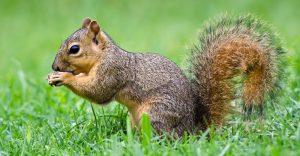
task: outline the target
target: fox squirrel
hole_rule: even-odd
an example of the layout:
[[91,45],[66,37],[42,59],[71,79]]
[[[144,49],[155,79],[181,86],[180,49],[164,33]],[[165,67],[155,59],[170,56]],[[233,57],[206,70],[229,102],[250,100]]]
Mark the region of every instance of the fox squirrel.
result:
[[[262,111],[264,100],[276,89],[276,85],[279,79],[280,61],[280,56],[284,51],[275,35],[260,21],[251,15],[244,15],[240,16],[225,16],[219,19],[208,22],[200,34],[199,43],[192,48],[189,60],[190,64],[189,71],[192,78],[188,78],[176,64],[164,57],[154,54],[145,54],[128,52],[121,48],[112,40],[110,36],[101,29],[97,22],[87,18],[83,20],[82,27],[63,42],[55,58],[52,68],[55,72],[48,74],[48,83],[52,86],[65,86],[80,96],[98,104],[106,104],[114,99],[128,108],[133,126],[138,126],[142,113],[148,113],[153,128],[159,132],[170,132],[180,137],[185,132],[192,133],[197,129],[204,129],[211,125],[221,125],[225,117],[230,111],[230,102],[235,99],[241,99],[245,114],[250,114],[253,108],[258,108]],[[240,97],[235,96],[236,91],[232,79],[240,74],[244,77]]]

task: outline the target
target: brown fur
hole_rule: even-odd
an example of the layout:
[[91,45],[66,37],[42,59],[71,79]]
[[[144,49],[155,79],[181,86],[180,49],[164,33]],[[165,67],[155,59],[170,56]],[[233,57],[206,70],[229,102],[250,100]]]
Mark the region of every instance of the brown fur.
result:
[[[246,110],[254,105],[262,105],[265,95],[272,89],[276,75],[276,69],[273,62],[272,49],[263,45],[250,35],[250,30],[237,27],[230,32],[224,33],[207,45],[205,51],[194,56],[193,61],[194,67],[193,71],[196,79],[189,80],[177,66],[169,60],[159,55],[151,54],[130,53],[117,46],[106,33],[101,30],[97,22],[86,19],[82,23],[82,28],[72,34],[62,45],[57,54],[52,67],[55,72],[49,74],[48,80],[49,84],[58,86],[65,85],[75,93],[93,102],[100,104],[106,104],[115,98],[119,102],[127,107],[129,111],[133,126],[138,126],[142,113],[148,113],[153,127],[159,132],[166,131],[172,133],[176,136],[181,136],[185,131],[191,133],[199,128],[203,129],[212,124],[216,124],[220,125],[230,110],[230,103],[235,97],[231,79],[241,73],[247,75],[244,85],[242,99],[244,101]],[[69,54],[69,48],[75,44],[80,46],[80,51],[76,54]]]
[[[262,105],[263,100],[267,90],[272,88],[274,84],[273,80],[270,76],[269,71],[268,62],[272,61],[263,55],[263,49],[249,39],[241,38],[234,38],[219,45],[214,54],[210,54],[209,56],[203,55],[203,57],[209,57],[203,65],[205,70],[198,71],[200,72],[199,78],[206,79],[199,83],[203,86],[210,85],[208,90],[200,90],[201,98],[207,101],[208,112],[209,113],[206,117],[209,124],[214,123],[220,125],[230,110],[229,102],[235,99],[233,88],[234,88],[231,79],[239,74],[243,73],[247,75],[247,78],[244,83],[243,90],[242,99],[245,103],[245,107],[249,108],[253,105]],[[208,88],[207,86],[202,88]]]

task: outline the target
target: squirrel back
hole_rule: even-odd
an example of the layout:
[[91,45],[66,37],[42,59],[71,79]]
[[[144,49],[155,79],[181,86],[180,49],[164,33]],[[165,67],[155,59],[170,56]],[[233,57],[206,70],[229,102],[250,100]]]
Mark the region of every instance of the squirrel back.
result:
[[[257,107],[260,114],[262,114],[265,100],[274,92],[279,81],[279,76],[281,65],[281,56],[284,52],[276,35],[270,29],[270,27],[251,15],[235,16],[225,16],[218,19],[210,21],[206,24],[199,36],[199,43],[192,49],[190,59],[191,65],[189,70],[194,76],[192,80],[193,84],[197,91],[199,97],[198,100],[199,106],[198,113],[202,122],[207,122],[209,126],[212,123],[218,125],[222,123],[225,117],[231,110],[230,102],[235,99],[240,98],[242,102],[244,112],[247,118]],[[233,79],[239,75],[242,82],[241,97],[236,96],[237,91]]]
[[100,27],[96,21],[92,21],[88,18],[83,21],[82,27],[65,40],[58,52],[52,66],[54,72],[48,75],[48,84],[58,86],[64,85],[78,95],[98,104],[105,104],[114,99],[128,108],[133,125],[138,126],[142,113],[148,113],[152,126],[159,132],[167,131],[179,136],[183,135],[185,131],[192,132],[198,128],[203,129],[212,124],[220,125],[224,120],[225,116],[230,112],[230,102],[237,98],[234,81],[237,76],[241,75],[243,82],[241,100],[246,114],[250,115],[252,109],[258,107],[262,113],[264,100],[275,90],[279,77],[281,55],[283,51],[275,35],[263,24],[258,20],[250,15],[235,17],[224,17],[214,22],[209,22],[200,34],[199,42],[192,50],[189,62],[191,62],[190,70],[192,78],[188,79],[176,64],[164,57],[154,54],[130,53],[119,47]]

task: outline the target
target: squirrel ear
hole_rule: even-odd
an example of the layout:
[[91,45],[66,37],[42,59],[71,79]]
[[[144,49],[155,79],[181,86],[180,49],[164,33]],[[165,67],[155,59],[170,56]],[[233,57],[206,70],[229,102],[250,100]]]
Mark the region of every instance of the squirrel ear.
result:
[[91,32],[96,36],[98,34],[100,30],[100,26],[98,25],[96,21],[92,21],[89,25],[89,31]]
[[106,38],[103,34],[100,29],[100,27],[96,21],[92,21],[92,23],[91,21],[88,27],[88,31],[87,35],[91,38],[92,38],[95,43],[98,44],[99,41],[103,46],[104,47],[105,47],[106,39]]
[[87,17],[83,20],[82,25],[81,29],[82,28],[88,28],[89,24],[91,23],[91,19],[88,17]]

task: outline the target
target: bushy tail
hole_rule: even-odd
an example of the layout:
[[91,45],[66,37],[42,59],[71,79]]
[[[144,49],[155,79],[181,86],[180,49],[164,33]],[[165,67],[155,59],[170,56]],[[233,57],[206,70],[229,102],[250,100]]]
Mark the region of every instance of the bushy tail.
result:
[[[273,32],[271,32],[269,26],[265,25],[254,17],[249,15],[234,17],[223,17],[218,20],[209,22],[201,33],[199,38],[200,44],[196,45],[192,50],[192,55],[191,60],[192,64],[190,70],[194,76],[193,81],[199,95],[199,107],[200,115],[204,115],[205,121],[209,124],[221,124],[230,110],[230,104],[235,98],[240,98],[243,104],[244,112],[249,115],[253,108],[259,108],[261,113],[264,101],[274,89],[279,78],[279,74],[280,56],[283,52],[279,42]],[[240,97],[236,97],[236,84],[232,82],[238,75],[243,81]]]

